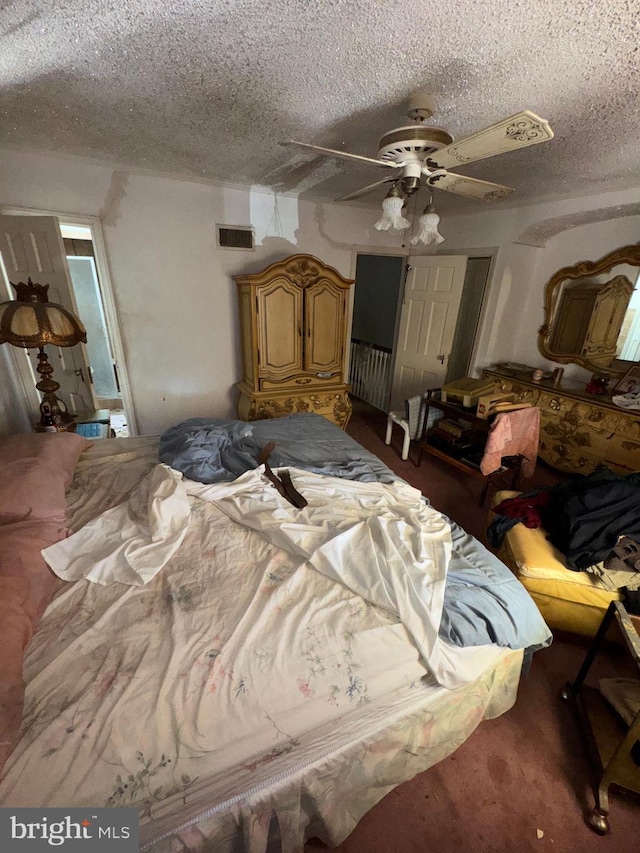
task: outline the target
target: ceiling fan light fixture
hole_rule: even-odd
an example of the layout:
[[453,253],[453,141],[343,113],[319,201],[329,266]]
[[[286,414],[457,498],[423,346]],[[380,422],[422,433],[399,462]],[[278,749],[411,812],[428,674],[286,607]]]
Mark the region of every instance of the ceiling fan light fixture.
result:
[[444,237],[439,233],[438,228],[440,217],[437,213],[434,205],[430,202],[427,206],[418,221],[418,230],[416,234],[410,241],[413,246],[419,243],[426,245],[437,244],[444,242]]
[[381,217],[373,226],[380,231],[386,231],[390,229],[403,230],[410,226],[410,222],[402,214],[402,209],[405,202],[405,196],[395,184],[389,191],[382,203],[382,208],[383,212]]
[[420,188],[420,178],[416,176],[407,176],[402,178],[401,182],[403,191],[406,196],[410,196]]

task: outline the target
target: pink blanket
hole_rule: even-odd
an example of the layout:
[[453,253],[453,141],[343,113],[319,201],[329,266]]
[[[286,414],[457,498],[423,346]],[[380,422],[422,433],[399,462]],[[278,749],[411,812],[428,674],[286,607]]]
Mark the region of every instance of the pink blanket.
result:
[[480,467],[482,474],[489,475],[500,467],[502,457],[520,454],[524,457],[522,472],[525,477],[531,477],[535,470],[539,441],[540,419],[540,410],[536,407],[529,407],[508,412],[504,412],[497,415],[490,429]]
[[70,485],[80,453],[92,443],[72,433],[16,435],[0,441],[0,650],[0,773],[14,745],[21,724],[24,693],[22,666],[25,651],[59,581],[49,568],[40,551],[67,536],[65,490]]

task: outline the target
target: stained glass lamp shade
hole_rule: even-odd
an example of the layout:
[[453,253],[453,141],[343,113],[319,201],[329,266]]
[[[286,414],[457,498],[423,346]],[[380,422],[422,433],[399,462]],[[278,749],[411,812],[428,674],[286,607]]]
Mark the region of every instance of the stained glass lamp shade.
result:
[[18,347],[39,349],[37,371],[41,378],[36,387],[43,395],[41,405],[41,426],[53,423],[56,430],[75,430],[75,419],[68,413],[65,404],[54,394],[61,385],[52,378],[53,370],[43,346],[71,347],[87,340],[85,328],[79,319],[63,305],[47,301],[49,285],[34,284],[30,277],[27,283],[12,284],[16,292],[16,299],[0,303],[0,344],[6,342]]

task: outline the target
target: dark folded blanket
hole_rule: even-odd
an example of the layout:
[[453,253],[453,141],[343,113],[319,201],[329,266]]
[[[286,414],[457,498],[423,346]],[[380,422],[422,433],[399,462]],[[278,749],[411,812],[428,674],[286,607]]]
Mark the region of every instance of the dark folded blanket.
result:
[[549,539],[566,557],[567,567],[573,570],[580,571],[605,559],[616,545],[620,536],[626,535],[634,539],[640,539],[640,488],[635,477],[620,475],[607,468],[603,467],[583,477],[558,484],[551,491],[551,499],[543,514],[543,524]]

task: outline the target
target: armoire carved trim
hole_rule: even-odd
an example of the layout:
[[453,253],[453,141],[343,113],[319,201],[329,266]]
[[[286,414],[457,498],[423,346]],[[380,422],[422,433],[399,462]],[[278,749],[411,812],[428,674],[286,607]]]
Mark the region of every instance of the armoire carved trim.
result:
[[233,276],[238,289],[242,343],[243,377],[239,384],[238,416],[245,420],[282,417],[295,412],[316,412],[345,429],[351,413],[350,387],[345,380],[349,295],[354,280],[344,278],[338,271],[311,255],[297,254],[274,263],[258,273]]

